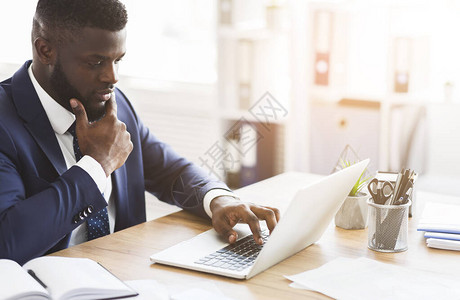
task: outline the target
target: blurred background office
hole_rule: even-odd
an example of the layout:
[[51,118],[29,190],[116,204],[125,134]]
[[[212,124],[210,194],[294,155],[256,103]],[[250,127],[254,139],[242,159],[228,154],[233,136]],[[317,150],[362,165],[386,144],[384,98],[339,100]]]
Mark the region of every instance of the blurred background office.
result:
[[[156,135],[173,146],[178,152],[205,168],[235,188],[287,171],[300,171],[329,174],[347,145],[351,146],[360,158],[371,158],[370,171],[399,171],[402,167],[413,168],[420,176],[416,188],[459,195],[457,188],[460,174],[460,2],[452,0],[339,0],[332,1],[255,0],[124,0],[129,13],[127,54],[120,66],[120,86],[134,103],[144,121]],[[9,1],[0,0],[0,25],[3,30],[0,51],[0,80],[6,79],[27,59],[31,59],[30,30],[36,0]]]

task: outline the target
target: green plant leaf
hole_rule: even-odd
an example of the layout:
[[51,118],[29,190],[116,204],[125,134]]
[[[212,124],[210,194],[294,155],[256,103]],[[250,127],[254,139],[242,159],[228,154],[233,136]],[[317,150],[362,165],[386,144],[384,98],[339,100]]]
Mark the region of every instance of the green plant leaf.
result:
[[[367,183],[372,177],[373,176],[364,177],[363,179],[363,176],[367,168],[361,173],[361,174],[357,181],[349,193],[349,196],[355,196],[365,187]],[[345,160],[341,159],[341,164],[343,168],[346,168],[356,163]]]

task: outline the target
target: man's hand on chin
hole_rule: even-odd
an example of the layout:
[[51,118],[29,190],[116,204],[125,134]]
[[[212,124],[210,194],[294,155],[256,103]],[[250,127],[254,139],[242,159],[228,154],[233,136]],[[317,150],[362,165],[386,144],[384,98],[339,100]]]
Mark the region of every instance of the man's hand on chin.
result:
[[210,207],[212,214],[212,224],[216,231],[230,243],[234,243],[238,237],[236,231],[232,228],[239,222],[247,223],[252,231],[255,242],[262,245],[261,231],[259,223],[259,220],[265,220],[267,224],[268,229],[272,232],[280,218],[280,213],[278,209],[270,207],[262,206],[246,202],[236,200],[235,198],[228,196],[215,197],[211,202]]

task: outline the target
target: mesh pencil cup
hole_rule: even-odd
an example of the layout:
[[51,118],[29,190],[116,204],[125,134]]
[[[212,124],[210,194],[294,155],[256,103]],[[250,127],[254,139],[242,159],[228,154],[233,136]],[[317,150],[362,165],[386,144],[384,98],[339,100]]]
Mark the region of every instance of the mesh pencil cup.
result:
[[372,198],[369,198],[367,202],[369,206],[368,241],[368,247],[372,250],[383,252],[400,252],[408,250],[408,216],[409,208],[411,204],[410,199],[407,203],[399,205],[385,205],[375,204]]

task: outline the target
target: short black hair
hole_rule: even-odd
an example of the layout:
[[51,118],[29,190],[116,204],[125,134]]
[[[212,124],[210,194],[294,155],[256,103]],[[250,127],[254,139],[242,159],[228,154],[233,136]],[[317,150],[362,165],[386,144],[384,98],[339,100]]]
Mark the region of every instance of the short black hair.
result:
[[118,0],[39,0],[37,4],[36,10],[33,22],[32,36],[32,40],[40,36],[50,40],[57,40],[58,43],[63,42],[70,32],[72,36],[77,32],[85,27],[97,28],[112,31],[119,31],[126,27],[128,17],[126,9],[123,3]]

